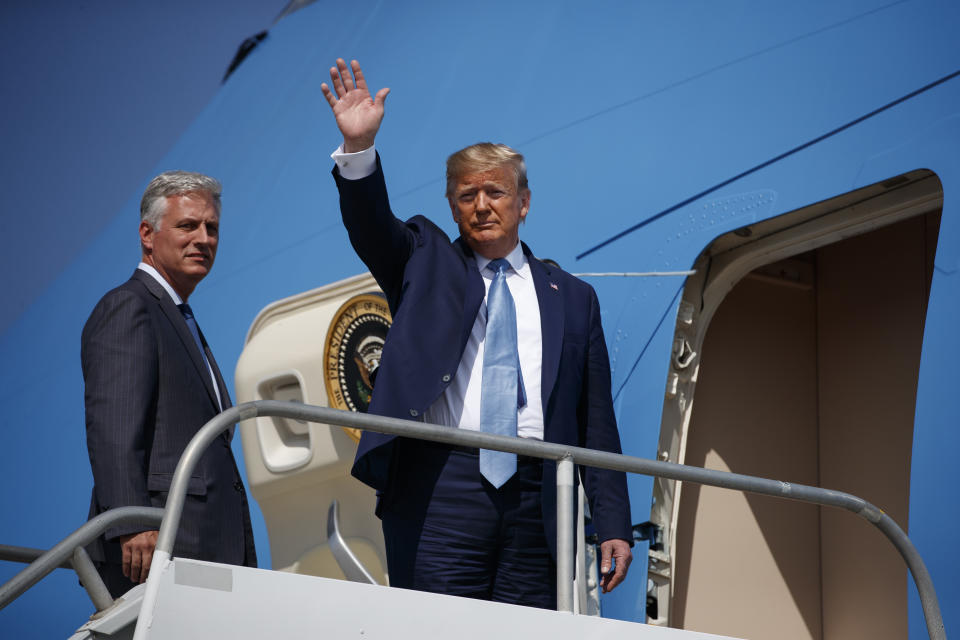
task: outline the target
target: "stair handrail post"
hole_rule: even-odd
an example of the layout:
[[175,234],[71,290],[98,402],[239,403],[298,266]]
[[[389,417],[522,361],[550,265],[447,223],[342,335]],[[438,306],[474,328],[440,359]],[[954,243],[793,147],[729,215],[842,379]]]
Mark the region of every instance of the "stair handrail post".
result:
[[[269,416],[323,423],[462,446],[482,448],[559,461],[567,459],[571,469],[575,464],[684,481],[845,509],[865,519],[879,529],[891,542],[905,560],[919,593],[930,640],[946,640],[940,608],[930,575],[918,551],[900,527],[880,509],[859,497],[843,492],[763,478],[528,439],[454,428],[444,426],[290,402],[259,400],[235,406],[214,417],[200,429],[187,446],[177,466],[169,492],[164,519],[160,532],[133,640],[146,640],[162,575],[169,563],[191,473],[207,446],[223,431],[236,422],[260,416]],[[558,499],[560,468],[558,463]],[[558,586],[560,577],[558,556]],[[558,512],[558,530],[561,517]]]

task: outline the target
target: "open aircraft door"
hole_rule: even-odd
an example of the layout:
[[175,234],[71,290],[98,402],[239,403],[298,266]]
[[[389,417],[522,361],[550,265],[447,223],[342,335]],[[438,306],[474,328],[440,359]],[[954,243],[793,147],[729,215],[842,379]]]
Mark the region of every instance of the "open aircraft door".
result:
[[[257,417],[240,424],[247,476],[253,496],[257,499],[268,529],[273,566],[279,570],[333,578],[345,578],[328,541],[332,501],[339,502],[339,533],[375,581],[387,584],[385,552],[379,520],[374,516],[375,492],[349,475],[360,433],[345,428],[273,417]],[[275,302],[263,309],[252,323],[235,374],[237,402],[268,400],[292,401],[365,412],[386,333],[391,321],[388,306],[371,275],[363,274]]]

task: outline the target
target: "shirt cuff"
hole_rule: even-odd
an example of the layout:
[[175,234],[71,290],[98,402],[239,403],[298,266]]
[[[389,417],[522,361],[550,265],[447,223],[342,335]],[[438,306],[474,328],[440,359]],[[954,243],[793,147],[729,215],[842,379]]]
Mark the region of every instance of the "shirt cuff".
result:
[[342,144],[330,155],[337,165],[341,177],[348,180],[358,180],[366,177],[374,173],[376,166],[376,152],[374,146],[358,152],[352,153],[348,153],[343,150]]

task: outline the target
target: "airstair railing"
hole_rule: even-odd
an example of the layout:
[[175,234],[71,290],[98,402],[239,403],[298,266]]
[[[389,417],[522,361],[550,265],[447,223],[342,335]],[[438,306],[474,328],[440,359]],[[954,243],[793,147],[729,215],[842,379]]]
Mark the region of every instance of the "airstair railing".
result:
[[[879,508],[860,498],[847,493],[803,485],[551,443],[491,434],[296,403],[263,400],[235,406],[214,417],[197,432],[181,456],[171,484],[165,509],[146,507],[122,507],[105,512],[93,518],[37,559],[0,587],[0,610],[53,570],[69,561],[82,577],[87,574],[89,583],[104,586],[89,573],[93,568],[83,549],[109,527],[125,523],[161,525],[133,640],[145,640],[151,623],[162,574],[169,564],[184,504],[188,480],[206,448],[225,430],[237,422],[261,416],[274,416],[355,428],[455,445],[491,449],[557,461],[558,516],[557,531],[557,578],[558,610],[573,613],[573,536],[574,464],[661,477],[845,509],[863,518],[878,528],[891,542],[905,560],[918,590],[929,636],[933,640],[946,640],[940,608],[929,572],[915,547],[900,527]],[[107,595],[90,593],[98,609],[105,608]],[[0,547],[0,552],[20,553],[14,547]]]
[[[76,547],[69,561],[60,562],[55,568],[73,569],[98,612],[110,607],[114,601],[84,547]],[[46,552],[46,550],[20,546],[0,544],[0,560],[30,564],[42,557]]]
[[[106,529],[123,524],[161,525],[164,515],[164,509],[151,507],[121,507],[104,512],[91,519],[51,549],[40,553],[23,569],[0,587],[0,609],[2,609],[52,571],[60,567],[72,566],[98,611],[102,611],[113,604],[113,600],[84,548],[102,534]],[[38,550],[2,545],[0,549],[0,559],[23,561],[36,554]]]
[[[0,561],[4,561],[17,562],[25,564],[30,564],[42,556],[48,550],[29,547],[25,547],[13,545],[0,544]],[[56,568],[73,569],[72,563],[68,560],[60,563]]]
[[296,403],[262,400],[235,406],[218,415],[201,428],[186,448],[178,464],[169,490],[165,516],[161,526],[134,639],[144,640],[151,624],[162,572],[170,560],[184,503],[188,480],[206,448],[223,431],[237,422],[261,416],[271,416],[329,424],[461,446],[483,448],[554,460],[557,465],[557,580],[558,610],[573,613],[573,538],[574,464],[654,476],[840,508],[854,513],[877,527],[903,556],[919,592],[929,637],[933,640],[946,640],[941,613],[931,577],[918,551],[900,527],[880,509],[865,500],[847,493],[774,480],[527,439],[518,438]]

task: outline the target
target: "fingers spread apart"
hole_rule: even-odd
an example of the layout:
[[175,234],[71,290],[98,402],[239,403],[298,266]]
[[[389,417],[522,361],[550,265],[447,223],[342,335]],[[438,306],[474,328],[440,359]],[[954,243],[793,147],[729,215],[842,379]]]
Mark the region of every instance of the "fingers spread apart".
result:
[[330,68],[329,72],[333,89],[336,94],[336,98],[325,83],[320,86],[324,95],[330,104],[333,105],[337,99],[342,98],[350,91],[354,90],[359,86],[364,89],[366,86],[362,79],[362,74],[358,62],[354,59],[351,63],[355,72],[357,72],[360,79],[359,85],[354,82],[354,78],[346,63],[342,58],[338,58],[336,62],[336,66]]

